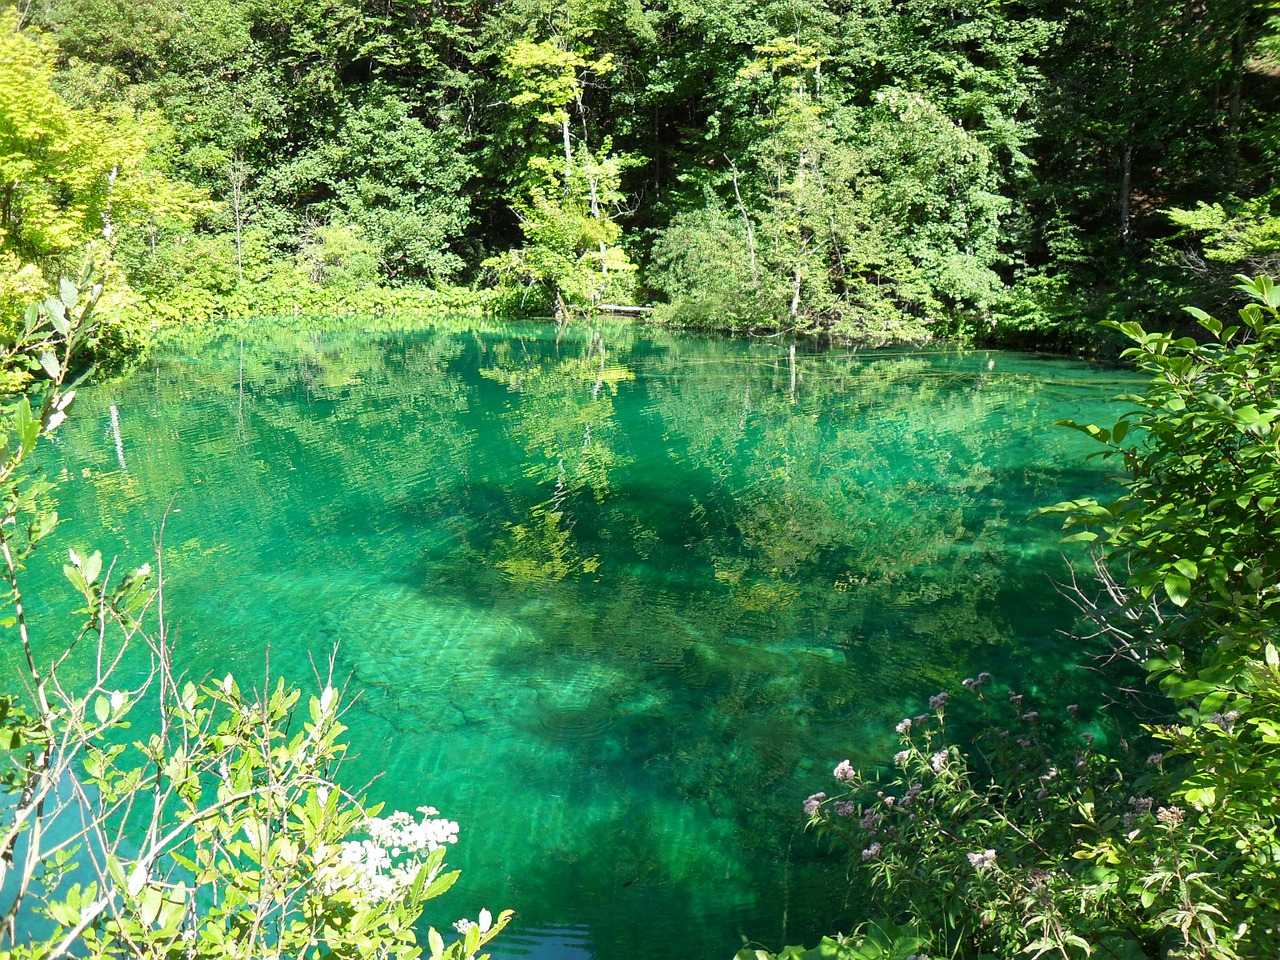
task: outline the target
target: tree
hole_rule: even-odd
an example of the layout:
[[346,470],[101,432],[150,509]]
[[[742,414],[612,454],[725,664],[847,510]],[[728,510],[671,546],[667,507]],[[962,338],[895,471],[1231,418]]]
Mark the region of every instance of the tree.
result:
[[[584,92],[592,77],[604,77],[615,68],[609,54],[592,61],[590,47],[563,36],[547,41],[516,40],[503,54],[503,73],[515,92],[508,98],[511,106],[531,113],[538,124],[556,128],[561,149],[560,155],[536,154],[527,159],[524,178],[513,204],[526,245],[484,263],[506,281],[526,288],[545,284],[558,313],[572,305],[591,308],[609,300],[628,302],[633,296],[634,266],[620,245],[621,229],[614,217],[623,196],[620,190],[622,170],[636,162],[634,158],[613,153],[611,138],[605,137],[595,151],[590,147]],[[583,132],[576,146],[571,124],[571,107]]]
[[198,193],[161,175],[147,160],[148,124],[123,116],[112,117],[71,106],[53,89],[53,55],[47,46],[18,28],[16,10],[7,11],[0,22],[0,84],[7,92],[0,104],[0,249],[9,250],[26,262],[57,265],[92,238],[101,236],[110,244],[121,229],[151,217],[190,218],[198,206]]
[[368,91],[368,97],[350,108],[337,137],[323,149],[333,188],[332,217],[358,226],[377,251],[385,275],[394,280],[447,280],[457,275],[465,265],[456,248],[472,219],[466,186],[472,170],[461,156],[461,132],[445,124],[432,131],[415,115],[408,102],[392,90],[375,87]]

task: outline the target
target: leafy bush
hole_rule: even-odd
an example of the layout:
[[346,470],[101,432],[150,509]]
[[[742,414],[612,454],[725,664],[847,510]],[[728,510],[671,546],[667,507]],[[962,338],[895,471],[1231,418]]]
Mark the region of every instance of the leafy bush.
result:
[[[885,777],[868,776],[842,761],[833,771],[840,792],[814,794],[804,803],[811,827],[847,850],[854,865],[868,872],[876,910],[914,930],[927,952],[968,958],[993,955],[1236,958],[1275,956],[1280,949],[1280,758],[1280,622],[1276,617],[1280,575],[1280,441],[1276,359],[1280,352],[1280,290],[1264,275],[1239,285],[1253,299],[1232,327],[1192,309],[1208,341],[1149,332],[1131,321],[1112,326],[1135,344],[1124,355],[1150,377],[1146,391],[1120,398],[1135,407],[1111,427],[1067,423],[1106,445],[1100,456],[1119,460],[1126,472],[1115,501],[1076,500],[1049,509],[1064,515],[1069,540],[1100,547],[1101,602],[1081,594],[1082,607],[1112,644],[1111,659],[1142,665],[1163,696],[1133,745],[1122,739],[1112,748],[1078,725],[1075,707],[1032,706],[1015,693],[992,698],[993,681],[986,674],[963,682],[986,714],[985,732],[961,743],[948,739],[946,693],[932,697],[929,712],[901,722],[902,748]],[[866,942],[855,937],[839,956],[860,956]],[[918,948],[904,946],[879,955],[905,957]]]
[[679,325],[711,325],[735,330],[786,312],[786,289],[773,282],[771,290],[764,286],[774,278],[760,275],[756,265],[749,223],[714,204],[680,213],[660,235],[654,249],[650,283],[668,297],[669,303],[659,308],[661,320]]
[[[16,959],[163,957],[418,957],[416,926],[425,903],[449,890],[459,873],[444,870],[445,847],[457,840],[458,826],[428,807],[386,815],[341,784],[343,699],[328,676],[307,703],[281,680],[247,692],[232,677],[194,682],[175,671],[162,602],[163,580],[146,564],[122,576],[98,554],[70,553],[63,571],[83,601],[80,625],[62,642],[33,635],[26,615],[23,566],[57,526],[52,485],[31,462],[34,449],[64,421],[76,390],[63,388],[76,351],[93,337],[92,313],[102,291],[87,270],[79,284],[63,279],[58,294],[27,310],[20,330],[1,357],[6,368],[35,369],[42,375],[3,411],[4,440],[0,444],[0,574],[5,582],[6,631],[25,664],[25,691],[0,694],[0,957]],[[457,921],[461,938],[450,944],[432,927],[427,941],[432,960],[471,960],[512,918],[481,910],[477,921]],[[39,651],[54,649],[54,661],[45,665]]]

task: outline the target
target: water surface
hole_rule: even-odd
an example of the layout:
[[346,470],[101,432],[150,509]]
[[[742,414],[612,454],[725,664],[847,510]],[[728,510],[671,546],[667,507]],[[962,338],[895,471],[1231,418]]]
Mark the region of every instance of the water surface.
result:
[[681,337],[623,326],[554,328],[458,320],[415,331],[367,321],[324,332],[265,332],[163,356],[128,381],[85,392],[56,440],[54,471],[63,470],[61,543],[147,560],[163,513],[167,611],[179,629],[178,664],[196,675],[260,677],[268,653],[272,672],[305,683],[336,646],[338,672],[360,696],[350,718],[354,781],[382,772],[373,795],[403,810],[430,803],[463,825],[460,886],[431,906],[433,923],[512,906],[521,918],[496,945],[499,958],[729,957],[747,937],[772,947],[851,927],[859,917],[840,862],[802,831],[801,799],[828,785],[836,762],[880,763],[896,749],[892,724],[932,693],[984,668],[1032,690],[1084,685],[1074,649],[1056,632],[1071,619],[1050,578],[1063,570],[1053,521],[1027,519],[1033,507],[1101,489],[1101,469],[1083,462],[1089,445],[1053,420],[1112,418],[1105,401],[1125,387],[1122,375],[1071,362],[995,352],[799,351],[793,365],[784,344]]

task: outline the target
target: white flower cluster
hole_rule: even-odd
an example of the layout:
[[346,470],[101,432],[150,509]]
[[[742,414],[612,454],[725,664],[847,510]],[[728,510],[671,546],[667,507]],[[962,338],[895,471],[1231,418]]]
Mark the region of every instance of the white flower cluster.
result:
[[347,870],[345,876],[348,881],[344,886],[349,886],[369,902],[384,902],[393,898],[412,883],[418,865],[406,863],[398,865],[394,864],[387,850],[371,840],[347,841],[342,844],[340,862]]
[[[420,807],[421,820],[407,812],[397,811],[384,818],[373,817],[364,825],[369,839],[344,841],[341,846],[338,868],[325,879],[325,887],[330,894],[341,888],[351,889],[368,902],[385,902],[400,897],[412,884],[422,865],[424,856],[448,843],[457,843],[459,826],[456,822],[434,817],[439,812],[433,807]],[[435,878],[434,873],[427,878],[429,882]]]
[[486,908],[482,908],[479,914],[479,918],[478,923],[465,918],[460,919],[453,924],[455,930],[459,933],[464,935],[474,926],[478,926],[481,935],[488,933],[492,926],[492,916],[490,911]]
[[435,817],[439,811],[432,807],[421,807],[417,809],[423,818],[417,821],[409,812],[397,811],[385,818],[371,818],[366,827],[371,839],[390,850],[393,857],[399,855],[401,851],[411,853],[431,852],[446,844],[457,843],[459,826],[457,822]]
[[992,869],[996,863],[997,855],[995,849],[988,849],[981,852],[971,852],[966,854],[969,863],[979,872],[985,872]]

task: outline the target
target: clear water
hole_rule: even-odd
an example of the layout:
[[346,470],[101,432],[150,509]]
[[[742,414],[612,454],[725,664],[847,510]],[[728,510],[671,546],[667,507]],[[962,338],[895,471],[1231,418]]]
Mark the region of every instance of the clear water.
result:
[[[499,958],[730,957],[746,937],[773,947],[852,927],[860,914],[842,862],[802,831],[801,799],[828,786],[835,763],[878,764],[894,751],[893,722],[982,668],[1028,689],[1087,685],[1071,645],[1056,632],[1071,619],[1050,578],[1063,570],[1053,521],[1027,519],[1034,506],[1097,491],[1105,480],[1081,437],[1050,425],[1059,418],[1108,419],[1106,401],[1125,387],[1125,376],[1071,362],[989,352],[805,352],[791,364],[785,345],[672,336],[624,327],[554,329],[457,320],[418,330],[366,325],[225,339],[189,355],[164,356],[128,381],[85,392],[52,448],[52,469],[63,474],[61,544],[98,547],[137,563],[149,558],[163,512],[168,613],[179,628],[179,665],[194,673],[260,678],[268,652],[272,671],[306,683],[332,650],[358,701],[350,716],[354,783],[381,772],[372,795],[404,810],[429,803],[462,823],[461,885],[431,907],[433,924],[511,906],[520,919],[496,945]],[[62,551],[49,551],[32,572],[53,582]]]

